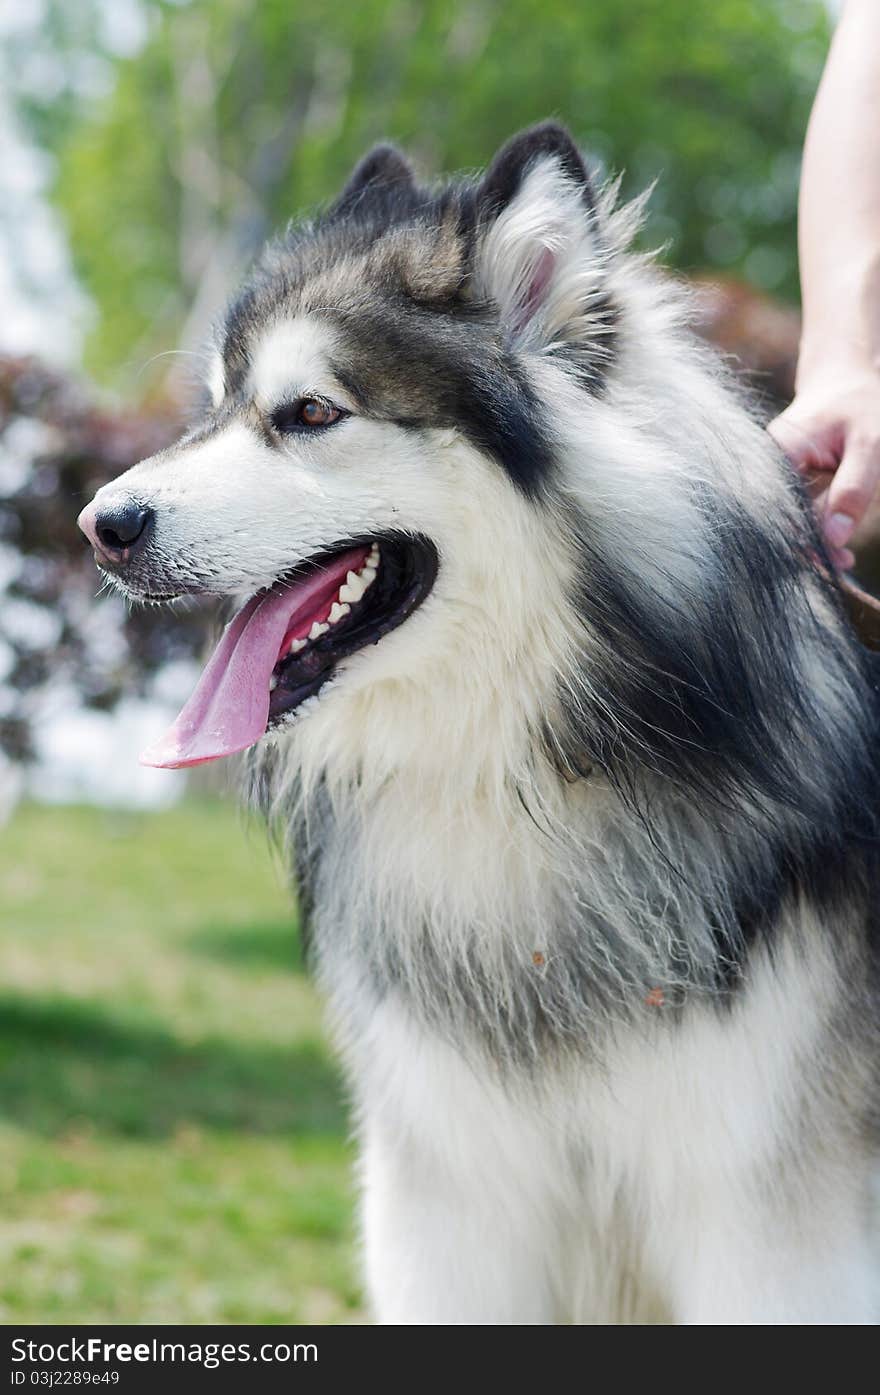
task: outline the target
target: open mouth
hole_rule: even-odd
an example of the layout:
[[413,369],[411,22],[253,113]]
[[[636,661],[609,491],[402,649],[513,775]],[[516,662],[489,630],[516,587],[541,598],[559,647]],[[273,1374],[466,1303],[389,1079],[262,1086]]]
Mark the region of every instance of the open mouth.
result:
[[389,535],[347,542],[310,559],[246,602],[227,626],[191,698],[165,736],[141,755],[142,764],[170,768],[199,764],[246,749],[324,687],[342,659],[376,642],[403,623],[429,593],[436,577],[438,561],[435,546],[425,537]]

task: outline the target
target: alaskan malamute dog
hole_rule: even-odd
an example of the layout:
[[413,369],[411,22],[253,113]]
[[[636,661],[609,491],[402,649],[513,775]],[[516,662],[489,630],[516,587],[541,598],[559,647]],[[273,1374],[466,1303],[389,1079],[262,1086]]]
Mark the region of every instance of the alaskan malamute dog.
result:
[[316,964],[351,1081],[360,1133],[366,1280],[373,1313],[383,1323],[869,1323],[877,1312],[877,1271],[871,1238],[871,1170],[878,1148],[877,1030],[880,752],[877,681],[847,625],[808,506],[781,456],[686,329],[682,293],[626,248],[639,213],[595,189],[568,133],[549,123],[514,137],[482,177],[425,189],[391,146],[368,154],[333,207],[272,245],[229,310],[213,351],[208,415],[182,441],[103,488],[81,518],[102,567],[137,601],[206,593],[244,598],[183,712],[146,761],[186,767],[248,748],[253,793],[288,832]]

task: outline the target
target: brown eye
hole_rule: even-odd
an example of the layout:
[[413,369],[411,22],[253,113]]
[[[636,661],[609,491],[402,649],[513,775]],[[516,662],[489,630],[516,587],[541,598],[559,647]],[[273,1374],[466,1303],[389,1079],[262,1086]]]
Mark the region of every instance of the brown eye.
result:
[[340,412],[330,404],[318,399],[306,399],[302,404],[300,410],[300,418],[303,424],[309,427],[318,426],[324,426],[332,424],[339,418]]
[[314,397],[308,397],[277,408],[272,414],[272,425],[281,435],[324,428],[334,425],[346,414],[343,410],[325,399]]

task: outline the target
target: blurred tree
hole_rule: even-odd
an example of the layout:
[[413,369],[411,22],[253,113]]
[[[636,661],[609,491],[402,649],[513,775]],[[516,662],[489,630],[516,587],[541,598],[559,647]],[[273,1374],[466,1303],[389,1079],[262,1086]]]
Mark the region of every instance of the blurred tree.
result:
[[[157,404],[152,412],[107,409],[76,381],[32,358],[0,356],[0,752],[24,762],[32,755],[32,734],[53,695],[63,711],[80,706],[111,710],[123,695],[147,695],[159,670],[170,661],[193,659],[203,641],[206,606],[168,613],[152,607],[131,611],[117,594],[94,603],[101,584],[92,556],[76,526],[77,514],[99,486],[140,459],[171,443],[182,427],[171,403]],[[0,811],[2,807],[3,764],[0,758]]]
[[89,365],[99,376],[134,391],[133,378],[150,355],[177,342],[194,349],[237,272],[272,228],[331,195],[366,145],[388,136],[406,146],[427,174],[481,165],[514,129],[553,113],[565,121],[605,167],[623,168],[629,194],[658,179],[645,239],[667,245],[669,259],[679,267],[731,270],[762,287],[796,297],[795,211],[798,162],[806,119],[827,43],[827,17],[820,0],[662,0],[356,0],[319,8],[294,0],[141,0],[144,41],[130,58],[104,50],[115,80],[103,100],[68,102],[61,121],[31,112],[58,156],[57,199],[68,223],[78,272],[100,311],[89,347]]

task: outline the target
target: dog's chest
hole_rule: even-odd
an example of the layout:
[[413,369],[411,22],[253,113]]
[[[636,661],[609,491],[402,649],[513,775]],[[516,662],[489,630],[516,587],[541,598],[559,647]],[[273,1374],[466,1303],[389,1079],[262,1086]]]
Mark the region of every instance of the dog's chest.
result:
[[[663,1020],[662,1007],[648,1008],[642,1030],[621,1031],[600,1060],[571,1054],[523,1072],[430,1031],[394,994],[371,1004],[345,1048],[365,1135],[388,1139],[416,1174],[447,1177],[474,1204],[474,1193],[486,1187],[485,1206],[492,1208],[502,1193],[510,1225],[522,1218],[544,1229],[558,1228],[560,1249],[591,1247],[597,1235],[614,1235],[618,1248],[651,1252],[659,1266],[668,1235],[657,1228],[689,1225],[701,1206],[715,1205],[706,1188],[733,1195],[745,1177],[764,1171],[769,1183],[798,1140],[781,1132],[802,1106],[803,1064],[821,1045],[821,1025],[815,1010],[816,986],[808,969],[784,954],[781,964],[763,960],[748,998],[738,1012],[718,1012],[703,1004],[674,1024]],[[638,1234],[627,1228],[640,1217]]]
[[351,999],[353,983],[366,1001],[402,1001],[414,1019],[442,1035],[471,1035],[500,1056],[534,1057],[554,1039],[583,1033],[584,1018],[602,1010],[584,927],[585,914],[570,886],[562,886],[547,858],[518,829],[516,838],[499,836],[496,829],[458,827],[398,817],[396,812],[382,821],[325,819],[314,847],[306,898],[312,908],[312,929],[324,983],[333,997]]
[[668,944],[684,942],[670,918],[653,916],[652,902],[665,910],[672,899],[650,888],[651,866],[620,844],[620,834],[597,814],[591,825],[584,817],[557,847],[521,808],[505,818],[477,805],[456,817],[402,797],[380,801],[366,812],[320,810],[309,818],[308,900],[323,981],[333,996],[350,998],[353,981],[369,1002],[404,1002],[413,1018],[443,1036],[478,1039],[490,1054],[524,1064],[567,1050],[591,1051],[611,1022],[643,1015],[655,997],[671,1015],[687,988],[711,987],[715,946],[705,943],[705,962],[688,964],[669,954]]

